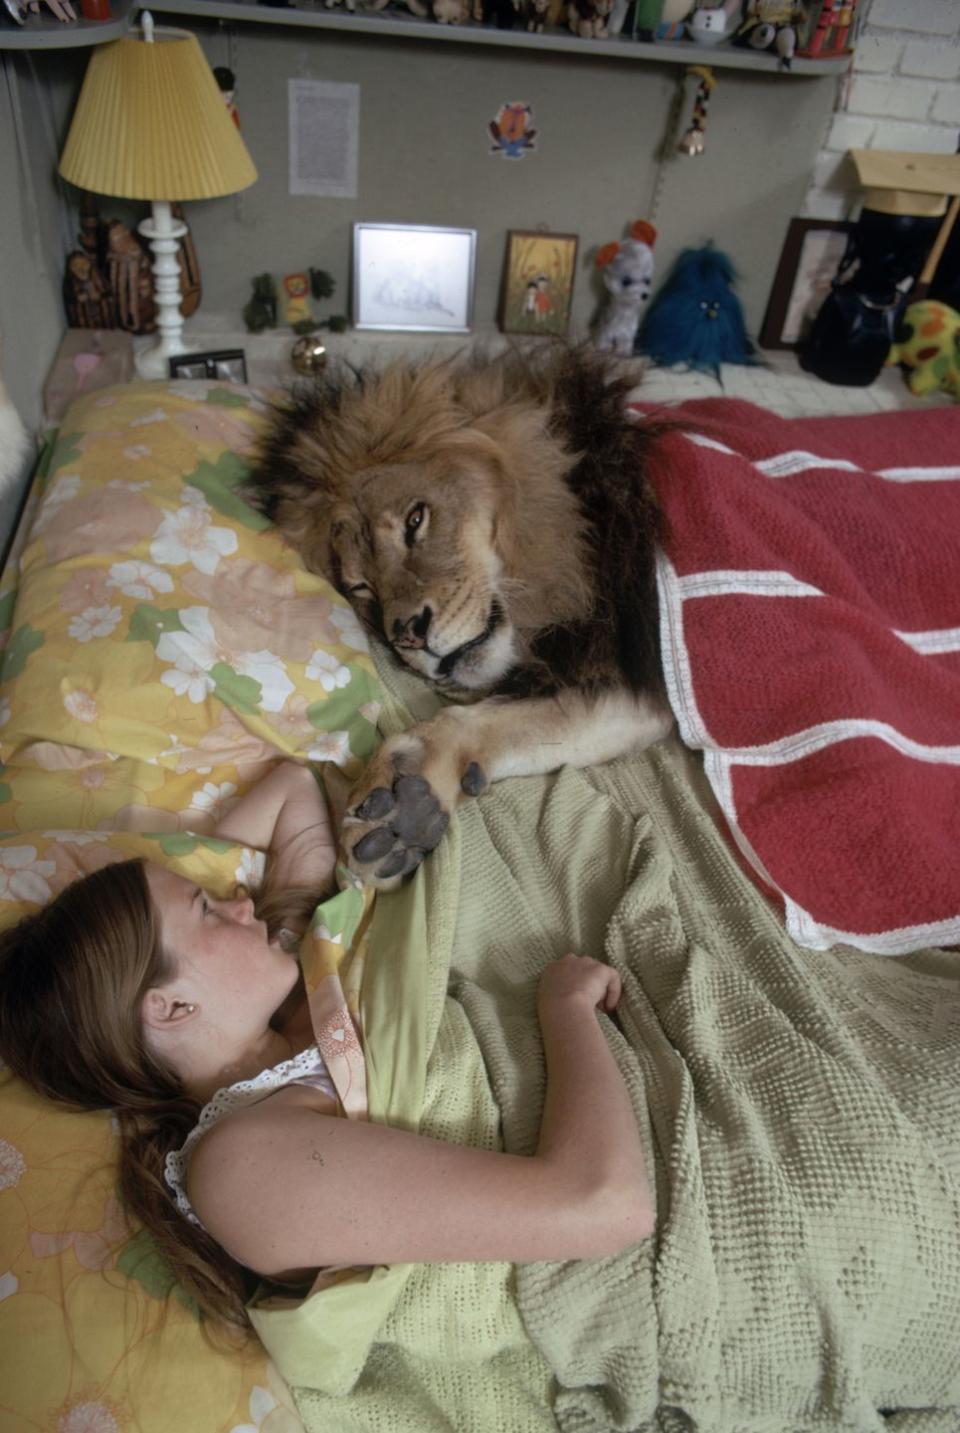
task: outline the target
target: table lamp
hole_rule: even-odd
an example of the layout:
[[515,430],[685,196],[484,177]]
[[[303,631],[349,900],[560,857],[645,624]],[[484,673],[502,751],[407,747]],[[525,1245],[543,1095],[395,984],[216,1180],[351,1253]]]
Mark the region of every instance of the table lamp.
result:
[[152,215],[137,227],[153,251],[158,341],[137,356],[137,371],[144,377],[168,377],[170,357],[190,350],[183,338],[178,247],[187,226],[172,218],[171,203],[225,196],[247,188],[258,174],[195,36],[185,31],[155,27],[149,12],[141,16],[142,32],[96,48],[90,60],[59,166],[59,174],[75,185],[101,195],[151,201]]

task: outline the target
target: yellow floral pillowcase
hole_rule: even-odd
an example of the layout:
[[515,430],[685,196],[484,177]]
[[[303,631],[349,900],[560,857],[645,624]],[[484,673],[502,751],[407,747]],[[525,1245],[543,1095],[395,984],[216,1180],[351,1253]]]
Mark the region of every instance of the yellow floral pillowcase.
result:
[[7,631],[0,675],[0,829],[123,827],[130,829],[211,829],[222,805],[281,754],[336,764],[353,775],[375,745],[379,689],[363,632],[352,610],[323,580],[304,571],[297,557],[235,491],[247,475],[252,446],[267,416],[258,392],[225,383],[137,384],[96,393],[72,407],[58,439],[18,572],[6,572],[0,592],[0,623]]

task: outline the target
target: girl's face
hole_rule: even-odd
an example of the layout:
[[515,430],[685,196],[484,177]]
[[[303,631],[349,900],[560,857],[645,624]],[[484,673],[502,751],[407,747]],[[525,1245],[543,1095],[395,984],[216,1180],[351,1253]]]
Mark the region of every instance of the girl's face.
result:
[[253,902],[247,897],[219,900],[192,882],[157,865],[145,863],[149,892],[159,914],[162,945],[175,966],[171,980],[146,993],[143,1011],[148,1032],[172,1036],[179,1047],[185,1042],[203,1059],[208,1055],[224,1066],[243,1059],[245,1053],[266,1035],[270,1019],[293,989],[300,973],[296,961],[277,944],[269,942],[265,924],[254,917]]

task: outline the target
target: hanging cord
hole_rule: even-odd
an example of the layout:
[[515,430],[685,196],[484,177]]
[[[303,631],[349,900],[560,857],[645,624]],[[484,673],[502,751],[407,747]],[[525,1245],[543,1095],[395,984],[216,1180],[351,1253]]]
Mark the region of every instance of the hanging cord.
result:
[[681,76],[675,89],[661,143],[656,156],[656,163],[649,201],[645,209],[641,211],[647,215],[651,223],[657,225],[657,218],[666,177],[668,163],[673,159],[676,151],[675,137],[678,129],[685,91],[685,77]]

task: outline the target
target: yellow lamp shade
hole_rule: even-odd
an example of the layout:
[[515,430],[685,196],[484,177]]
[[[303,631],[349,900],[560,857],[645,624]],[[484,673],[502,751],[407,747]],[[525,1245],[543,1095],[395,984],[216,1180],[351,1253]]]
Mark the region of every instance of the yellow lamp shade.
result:
[[91,57],[59,166],[60,175],[83,189],[106,195],[146,200],[184,201],[218,197],[246,189],[258,174],[195,36],[182,30],[156,29],[153,40],[134,35],[97,48]]

